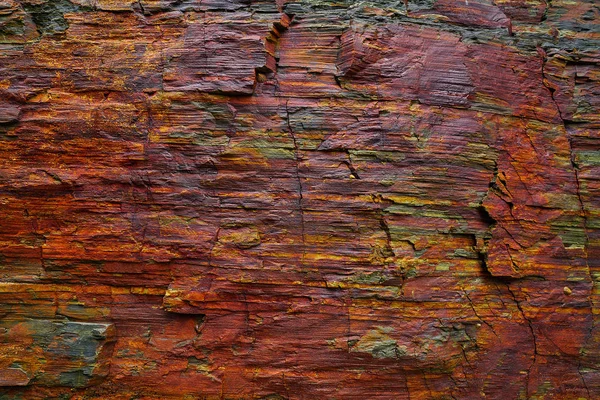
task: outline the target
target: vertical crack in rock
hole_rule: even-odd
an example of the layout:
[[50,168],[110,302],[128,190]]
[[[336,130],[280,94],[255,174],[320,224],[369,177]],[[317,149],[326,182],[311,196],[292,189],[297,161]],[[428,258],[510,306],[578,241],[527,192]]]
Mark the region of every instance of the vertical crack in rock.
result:
[[[385,216],[384,202],[392,203],[390,201],[380,194],[371,194],[370,198],[373,203],[378,204],[378,206],[376,210],[380,228],[385,233],[386,241],[384,252],[384,255],[386,259],[390,257],[395,257],[392,237],[389,224]],[[406,272],[403,267],[400,272],[400,295],[404,297],[404,287],[406,279]],[[402,242],[408,243],[415,252],[416,250],[415,245],[409,240],[402,240]],[[385,265],[389,267],[390,263],[389,261],[385,261]]]
[[347,148],[345,151],[347,158],[347,160],[341,162],[347,166],[350,172],[351,177],[355,179],[361,179],[358,173],[354,167],[352,161],[349,150]]
[[[392,238],[390,230],[389,225],[385,217],[383,209],[381,205],[379,209],[380,221],[380,226],[384,232],[386,236],[386,245],[385,252],[388,254],[384,254],[386,258],[390,256],[392,257],[395,256],[392,244]],[[402,269],[400,276],[400,296],[404,297],[404,288],[406,277],[405,271]],[[390,262],[386,260],[385,265],[389,267]]]
[[453,387],[451,391],[448,394],[452,400],[460,400],[454,395],[454,391],[459,387],[460,387],[460,383],[458,382],[457,381],[452,374],[449,374],[448,376],[452,382],[453,383]]
[[[547,89],[556,108],[557,113],[562,123],[569,147],[570,161],[574,174],[577,192],[576,193],[580,207],[580,216],[582,217],[584,234],[586,238],[586,242],[584,246],[585,261],[589,272],[588,258],[587,249],[589,244],[588,227],[588,218],[584,203],[581,196],[581,187],[579,175],[579,167],[576,160],[573,147],[572,138],[568,131],[567,122],[564,118],[560,106],[555,97],[556,89],[552,87],[548,84],[545,71],[545,67],[548,57],[544,49],[538,47],[538,53],[540,54],[541,62],[542,83]],[[592,278],[590,273],[590,279]]]
[[[538,350],[538,342],[532,321],[527,316],[519,300],[511,287],[511,282],[518,280],[517,278],[494,274],[487,266],[488,251],[487,247],[493,231],[499,224],[488,211],[485,205],[485,199],[491,192],[495,191],[499,192],[498,197],[504,201],[508,206],[512,217],[516,219],[512,212],[511,204],[502,196],[503,191],[510,195],[506,186],[506,182],[502,177],[497,164],[495,164],[493,176],[490,182],[488,191],[480,203],[479,208],[483,219],[487,221],[489,225],[488,232],[488,237],[484,238],[484,246],[479,251],[482,267],[490,276],[496,284],[500,282],[505,285],[522,317],[529,329],[533,344],[532,362],[527,369],[526,374],[526,397],[529,398],[530,375],[537,362]],[[514,269],[518,271],[519,267],[514,261],[509,248],[505,245],[506,250]],[[509,230],[501,226],[508,235],[521,247],[524,247],[513,236]],[[496,333],[490,325],[490,327],[495,335]]]
[[43,270],[46,271],[46,265],[44,256],[43,251],[43,244],[41,244],[40,247],[40,263]]
[[300,173],[300,151],[295,134],[290,122],[289,100],[286,100],[285,104],[286,120],[288,131],[293,141],[296,165],[295,170],[295,175],[297,182],[297,197],[298,209],[300,214],[301,226],[302,250],[301,264],[305,266],[306,249],[305,226],[303,203],[303,188]]
[[432,391],[429,385],[427,378],[426,372],[425,370],[421,370],[421,374],[426,391],[427,389],[428,395],[431,399],[433,396]]
[[[567,121],[564,117],[560,106],[555,96],[556,89],[551,86],[546,75],[546,64],[548,61],[548,56],[544,48],[538,47],[537,50],[540,57],[541,67],[542,83],[549,93],[558,115],[562,124],[569,148],[569,157],[575,180],[576,188],[576,194],[580,208],[580,215],[582,219],[583,231],[585,238],[583,249],[585,260],[584,260],[587,272],[590,282],[590,291],[588,295],[588,302],[591,310],[595,309],[592,301],[595,282],[590,269],[589,262],[588,248],[590,241],[588,230],[588,217],[584,203],[581,194],[580,169],[576,159],[573,143],[573,139],[568,129]],[[582,372],[582,365],[583,359],[579,357],[577,371],[589,397],[590,391],[585,378]],[[592,323],[589,331],[582,347],[582,350],[586,348],[593,337],[594,323]],[[548,0],[546,3],[548,9],[550,5]]]
[[383,211],[380,208],[380,227],[382,228],[386,235],[386,240],[387,240],[386,244],[389,250],[393,249],[392,248],[392,240],[390,232],[389,226],[385,218]]
[[533,343],[533,357],[532,362],[528,368],[526,372],[526,398],[530,398],[529,388],[531,371],[536,364],[537,360],[538,352],[538,346],[534,328],[531,320],[526,315],[522,307],[521,302],[517,298],[514,292],[510,286],[510,282],[505,282],[506,287],[515,303],[516,307],[520,312],[524,320],[527,324],[529,328]]
[[474,314],[478,319],[479,321],[489,327],[493,334],[497,337],[499,337],[499,336],[494,329],[493,325],[483,319],[478,313],[468,292],[468,291],[463,288],[463,292],[465,296],[469,302],[470,307],[472,310]]

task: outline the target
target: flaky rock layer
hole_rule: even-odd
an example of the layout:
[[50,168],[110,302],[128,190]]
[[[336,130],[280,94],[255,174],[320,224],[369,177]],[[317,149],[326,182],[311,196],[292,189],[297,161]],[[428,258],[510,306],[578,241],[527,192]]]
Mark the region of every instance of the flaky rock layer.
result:
[[598,399],[600,394],[600,9],[596,0],[416,0],[402,1],[298,0],[0,0],[0,399]]

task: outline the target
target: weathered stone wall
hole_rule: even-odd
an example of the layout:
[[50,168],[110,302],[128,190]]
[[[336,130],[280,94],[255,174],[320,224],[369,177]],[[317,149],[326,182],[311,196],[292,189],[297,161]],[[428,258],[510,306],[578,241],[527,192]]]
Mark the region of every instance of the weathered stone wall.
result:
[[300,0],[0,0],[0,399],[600,399],[600,4],[594,0],[420,0],[398,1]]

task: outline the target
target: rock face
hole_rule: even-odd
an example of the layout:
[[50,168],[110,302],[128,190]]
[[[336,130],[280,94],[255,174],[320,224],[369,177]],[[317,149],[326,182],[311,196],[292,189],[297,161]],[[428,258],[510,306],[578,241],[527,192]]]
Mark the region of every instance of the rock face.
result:
[[401,1],[299,0],[0,0],[0,383],[0,399],[596,399],[600,397],[600,8],[596,0],[417,0]]

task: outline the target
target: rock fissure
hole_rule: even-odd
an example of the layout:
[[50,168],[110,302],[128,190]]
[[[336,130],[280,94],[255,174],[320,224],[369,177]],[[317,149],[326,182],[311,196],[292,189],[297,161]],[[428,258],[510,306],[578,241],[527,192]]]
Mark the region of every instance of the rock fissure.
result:
[[474,306],[473,302],[468,293],[464,288],[463,291],[465,295],[474,314],[480,322],[488,327],[489,327],[493,334],[497,337],[499,337],[498,335],[491,324],[483,319],[478,313],[475,307]]
[[514,292],[510,287],[510,283],[506,282],[506,287],[512,298],[524,321],[526,322],[530,332],[533,343],[533,350],[532,361],[527,369],[526,374],[526,384],[525,389],[526,397],[529,398],[530,394],[530,377],[532,369],[535,367],[537,361],[538,351],[538,346],[534,328],[531,319],[527,317],[522,307],[521,302],[517,298]]
[[300,216],[301,229],[302,249],[302,253],[301,264],[305,266],[306,250],[305,221],[303,203],[303,187],[300,175],[300,151],[295,134],[290,122],[289,100],[287,100],[285,104],[286,120],[287,129],[292,139],[294,148],[294,155],[296,164],[295,169],[295,176],[297,183],[297,205]]

